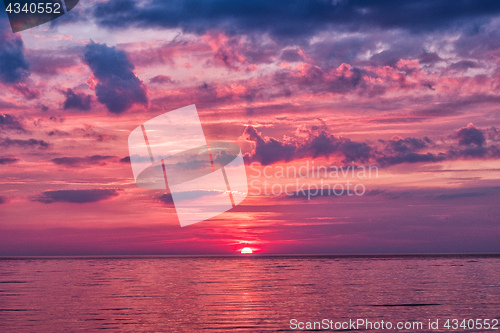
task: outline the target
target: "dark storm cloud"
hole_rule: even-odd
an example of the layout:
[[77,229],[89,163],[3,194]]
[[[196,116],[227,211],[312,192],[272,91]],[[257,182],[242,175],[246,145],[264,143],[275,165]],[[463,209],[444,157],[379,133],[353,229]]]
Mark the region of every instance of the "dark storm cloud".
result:
[[11,86],[16,91],[22,95],[27,99],[30,100],[38,98],[42,95],[41,94],[40,90],[33,88],[28,85],[24,83],[17,83]]
[[464,198],[476,197],[480,197],[488,195],[488,193],[484,192],[458,192],[460,193],[441,194],[434,197],[434,198],[442,200],[447,200],[451,199]]
[[15,163],[19,161],[19,159],[10,157],[0,157],[0,165],[12,164]]
[[5,138],[0,138],[0,147],[8,148],[10,147],[31,148],[45,149],[49,148],[50,144],[43,140],[31,139],[12,139],[7,137]]
[[493,126],[485,130],[488,140],[496,142],[500,142],[500,129],[497,128]]
[[110,112],[119,114],[129,109],[134,104],[147,104],[148,101],[146,88],[133,72],[134,66],[128,59],[124,51],[118,50],[113,47],[109,47],[105,44],[99,44],[92,42],[86,46],[85,50],[84,59],[91,69],[94,75],[99,81],[96,87],[96,95],[99,102],[105,105]]
[[457,158],[485,158],[492,153],[496,155],[494,151],[490,151],[488,148],[480,146],[471,146],[463,149],[459,149],[455,148],[450,149],[449,155],[454,157]]
[[[282,86],[286,89],[292,89],[292,91],[307,90],[313,93],[328,92],[339,94],[356,93],[360,95],[372,95],[382,93],[382,90],[377,92],[378,86],[367,84],[364,80],[364,76],[368,77],[369,73],[361,69],[344,64],[339,68],[335,74],[330,73],[317,66],[307,64],[303,69],[303,73],[299,75],[293,71],[286,69],[278,71],[273,78],[274,82],[274,86],[278,87]],[[287,95],[284,91],[282,94]]]
[[395,135],[391,140],[378,140],[378,144],[359,142],[329,134],[325,126],[313,126],[310,131],[299,127],[297,132],[301,137],[297,139],[289,137],[281,141],[271,137],[263,137],[253,126],[248,126],[245,130],[245,134],[248,140],[253,142],[255,146],[254,150],[244,156],[246,163],[258,162],[263,165],[268,165],[280,162],[289,162],[297,159],[336,156],[342,158],[342,163],[360,162],[365,163],[370,162],[386,168],[394,165],[408,163],[434,163],[446,160],[500,158],[500,148],[495,145],[487,145],[484,138],[484,132],[488,133],[491,141],[495,142],[500,136],[499,131],[494,127],[484,131],[469,124],[468,126],[460,129],[448,137],[457,140],[454,144],[437,144],[427,137],[421,139],[412,137],[404,138]]
[[[76,136],[95,140],[101,142],[105,142],[115,140],[118,138],[114,135],[103,133],[98,132],[93,128],[89,126],[85,126],[84,128],[75,128],[70,131],[63,131],[56,129],[47,132],[47,136],[56,136],[61,137]],[[58,120],[53,120],[56,121]]]
[[113,160],[115,160],[118,158],[115,156],[91,155],[93,156],[81,157],[65,157],[55,158],[51,160],[54,164],[69,167],[85,167],[98,165],[102,166]]
[[394,151],[400,153],[405,153],[414,151],[422,149],[426,147],[431,143],[430,139],[426,137],[422,140],[423,139],[412,138],[410,137],[405,139],[401,138],[395,139],[390,141],[389,144]]
[[467,127],[462,128],[457,132],[457,136],[459,145],[471,145],[482,146],[485,144],[486,140],[484,135],[482,131],[474,126],[473,124],[468,124]]
[[0,19],[0,82],[10,84],[20,82],[29,76],[29,64],[24,55],[24,45],[20,35],[12,33],[8,24],[5,20]]
[[45,75],[55,75],[67,68],[74,66],[78,64],[78,56],[75,54],[66,54],[62,55],[60,50],[42,50],[38,49],[36,50],[27,50],[26,57],[30,65],[31,72],[40,74]]
[[70,136],[70,133],[63,131],[59,130],[55,129],[57,130],[53,130],[47,133],[48,136],[54,136],[65,137]]
[[[197,190],[193,190],[195,191],[176,192],[176,199],[178,202],[187,200],[191,200],[219,194],[219,192],[215,191]],[[165,204],[172,204],[174,203],[173,198],[171,193],[167,193],[159,196],[156,199],[161,202]]]
[[130,156],[127,156],[122,158],[118,161],[121,163],[130,163],[131,161]]
[[26,132],[26,131],[17,118],[9,114],[0,114],[0,131],[7,131],[5,130],[20,132]]
[[462,158],[468,159],[481,158],[500,158],[500,149],[495,145],[488,145],[486,139],[487,135],[490,141],[497,142],[495,134],[499,131],[494,127],[484,130],[476,127],[471,123],[464,127],[461,128],[454,134],[450,136],[458,141],[458,146],[451,147],[448,153],[449,157],[457,159]]
[[167,193],[158,197],[158,201],[159,201],[165,204],[173,204],[173,198],[171,193]]
[[64,110],[70,109],[74,109],[84,111],[90,110],[91,96],[79,91],[74,91],[69,88],[67,90],[62,92],[66,98],[63,104]]
[[118,196],[118,190],[112,189],[93,189],[91,190],[64,190],[46,191],[37,196],[31,199],[32,201],[39,202],[46,204],[56,203],[57,202],[76,203],[81,204],[98,202],[102,201]]
[[331,155],[338,155],[343,156],[343,162],[361,161],[364,162],[370,158],[371,148],[365,143],[357,142],[344,138],[328,134],[323,128],[308,132],[307,136],[301,140],[290,139],[286,141],[280,141],[274,138],[264,138],[253,126],[249,126],[244,130],[248,140],[253,141],[255,145],[255,150],[249,154],[245,154],[245,160],[250,163],[253,162],[258,162],[263,165],[267,165],[279,162],[288,162],[296,159],[309,158],[327,157]]
[[464,60],[457,62],[450,65],[448,68],[452,70],[456,70],[465,71],[470,68],[475,68],[479,67],[477,63],[469,60]]
[[349,139],[345,139],[341,147],[343,153],[345,157],[344,162],[351,162],[356,161],[365,162],[369,160],[372,152],[372,148],[365,143],[352,141]]
[[380,28],[401,28],[413,31],[429,30],[448,27],[459,21],[470,21],[475,18],[484,19],[500,12],[500,3],[496,1],[478,0],[474,1],[460,0],[451,2],[444,0],[422,0],[408,1],[390,0],[374,1],[370,0],[334,1],[312,0],[308,1],[296,0],[283,0],[269,1],[265,0],[245,1],[224,0],[194,1],[154,1],[110,0],[94,6],[94,16],[101,25],[113,28],[134,26],[149,27],[181,28],[185,31],[201,33],[211,29],[221,29],[234,34],[258,32],[267,32],[276,37],[287,39],[310,36],[319,31],[332,26],[352,30]]

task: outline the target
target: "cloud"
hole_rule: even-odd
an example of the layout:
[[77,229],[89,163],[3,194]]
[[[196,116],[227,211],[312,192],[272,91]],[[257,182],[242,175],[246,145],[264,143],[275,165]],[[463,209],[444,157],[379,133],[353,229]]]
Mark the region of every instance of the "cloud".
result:
[[192,1],[188,2],[178,1],[174,3],[157,1],[110,0],[105,2],[99,2],[94,9],[94,15],[100,25],[113,28],[120,27],[128,27],[132,25],[144,27],[180,28],[188,32],[202,33],[211,29],[218,29],[235,34],[250,33],[267,33],[276,38],[291,41],[298,38],[305,38],[331,27],[346,30],[364,30],[380,28],[399,28],[415,31],[442,29],[458,22],[469,22],[490,17],[500,12],[500,4],[494,1],[476,1],[472,3],[466,0],[453,1],[453,7],[447,0],[419,0],[408,2],[393,0],[380,1],[362,0],[353,1],[291,0],[236,2],[229,0]]
[[113,113],[119,114],[129,109],[135,104],[148,104],[147,89],[133,72],[134,66],[128,59],[124,51],[118,50],[114,47],[109,47],[105,44],[99,44],[92,42],[85,47],[84,59],[91,69],[98,82],[95,89],[98,101],[106,106],[109,111]]
[[387,142],[388,148],[393,151],[397,153],[403,153],[414,152],[422,149],[427,147],[431,142],[430,138],[425,137],[422,141],[422,139],[413,138],[409,137],[407,138],[403,138],[398,136],[394,136],[391,140]]
[[43,140],[31,139],[12,139],[7,137],[5,138],[0,138],[0,146],[6,148],[12,147],[15,146],[23,148],[31,148],[46,149],[50,147],[50,144]]
[[410,152],[412,153],[399,154],[392,156],[385,156],[377,159],[378,163],[382,166],[388,166],[405,163],[410,163],[431,162],[437,162],[442,161],[446,159],[446,155],[442,153],[438,154],[428,153],[416,153]]
[[65,157],[55,158],[51,160],[54,164],[69,167],[84,167],[97,165],[102,166],[106,165],[109,161],[118,159],[115,156],[91,155],[93,156],[81,157]]
[[127,156],[122,158],[118,161],[121,163],[130,163],[131,159],[130,161],[130,156]]
[[3,204],[7,202],[7,198],[6,198],[2,196],[0,196],[0,204]]
[[[248,44],[245,39],[239,36],[235,37],[229,37],[225,34],[220,32],[210,31],[202,37],[211,47],[213,55],[213,65],[225,67],[228,69],[237,71],[242,70],[251,71],[257,68],[255,65],[250,64],[245,55],[248,54],[251,49],[257,49],[264,50],[267,48],[259,47],[254,41],[253,45]],[[253,53],[254,58],[261,58],[256,56],[255,52]]]
[[391,140],[386,141],[380,140],[384,147],[378,154],[376,158],[377,162],[382,166],[388,166],[405,163],[436,162],[442,161],[448,157],[442,153],[437,154],[426,152],[420,153],[424,148],[428,148],[432,141],[428,138],[421,139],[408,137],[409,138],[403,138],[399,136],[394,136]]
[[[372,156],[378,164],[384,167],[405,163],[416,163],[425,162],[429,163],[438,162],[446,160],[469,159],[500,158],[500,149],[494,145],[487,146],[484,131],[469,123],[466,127],[461,128],[451,135],[447,136],[457,140],[457,144],[446,145],[442,143],[437,145],[427,137],[421,139],[408,137],[404,138],[395,136],[389,141],[379,140],[384,147],[375,150]],[[494,127],[487,132],[491,134],[494,133],[496,129]],[[440,152],[432,152],[437,149],[443,150]]]
[[91,138],[96,140],[99,142],[105,142],[109,141],[114,140],[117,138],[116,136],[111,134],[101,133],[95,130],[93,127],[89,126],[85,126],[85,128],[77,128],[72,131],[76,135],[81,135],[85,138]]
[[456,193],[452,193],[442,194],[434,196],[435,199],[446,200],[452,199],[463,198],[480,197],[489,195],[489,193],[483,192],[460,192]]
[[17,83],[13,85],[12,84],[12,89],[16,91],[22,95],[27,99],[30,100],[38,98],[41,96],[41,91],[35,88],[32,88],[25,83]]
[[6,26],[5,22],[0,21],[0,82],[7,84],[11,84],[21,82],[29,76],[29,64],[24,55],[24,45],[20,35],[11,33],[10,29]]
[[474,126],[471,122],[465,127],[459,129],[457,133],[457,137],[459,141],[459,145],[466,146],[475,145],[479,147],[484,145],[486,141],[485,137],[482,131]]
[[300,54],[300,50],[298,49],[286,49],[284,50],[283,50],[280,57],[282,61],[291,62],[298,62],[303,61],[303,55]]
[[463,60],[455,63],[451,64],[448,68],[452,70],[456,70],[465,71],[470,68],[475,68],[479,67],[477,63],[469,60]]
[[[47,132],[47,135],[50,136],[67,137],[69,136],[86,138],[93,139],[99,142],[105,142],[117,139],[115,135],[103,133],[96,131],[93,126],[85,125],[83,128],[75,128],[70,131],[63,131],[56,129]],[[55,118],[54,121],[58,121]]]
[[64,110],[70,109],[74,109],[84,111],[90,110],[91,96],[78,91],[74,91],[69,88],[67,90],[62,92],[66,98],[63,105]]
[[[457,145],[442,143],[437,144],[427,137],[421,139],[410,137],[405,138],[395,135],[389,140],[378,140],[378,144],[353,141],[350,139],[329,134],[325,125],[319,126],[312,126],[310,130],[301,125],[295,133],[298,138],[294,138],[286,136],[281,141],[271,137],[263,137],[252,125],[246,128],[244,134],[248,140],[254,143],[254,150],[244,155],[246,163],[258,162],[263,165],[268,165],[280,162],[288,162],[299,159],[335,156],[342,159],[343,163],[357,162],[368,163],[375,163],[382,167],[388,167],[399,164],[408,163],[434,163],[447,160],[468,159],[500,158],[500,148],[495,145],[486,146],[484,131],[469,124],[468,126],[460,129],[452,135],[448,136],[458,140]],[[493,127],[486,131],[492,141],[500,140],[499,131]]]
[[26,132],[25,128],[23,127],[17,118],[9,114],[0,114],[0,131],[4,131],[8,130],[9,131],[22,132],[22,133]]
[[365,143],[353,141],[349,139],[335,136],[327,133],[326,128],[322,127],[314,127],[310,130],[304,130],[301,132],[302,138],[296,139],[287,137],[282,141],[272,138],[265,138],[252,126],[248,126],[245,130],[245,135],[249,141],[253,141],[255,145],[255,149],[250,153],[245,154],[245,159],[247,163],[258,162],[264,165],[268,165],[279,162],[288,162],[296,159],[307,158],[329,157],[331,155],[336,155],[343,156],[343,162],[361,161],[366,162],[370,157],[371,148]]
[[[176,199],[179,203],[181,201],[192,200],[208,196],[211,196],[220,194],[220,192],[215,190],[211,191],[205,190],[192,190],[194,191],[190,191],[178,192],[176,194]],[[173,198],[171,193],[167,193],[161,195],[157,197],[157,200],[165,204],[172,204],[174,203]]]
[[26,50],[26,57],[30,65],[30,71],[34,73],[45,75],[55,75],[70,67],[77,65],[78,61],[78,56],[75,54],[66,54],[62,55],[60,50],[48,50],[39,49],[35,50]]
[[487,146],[485,132],[491,141],[495,141],[495,134],[498,130],[493,127],[487,130],[483,130],[476,127],[471,123],[470,123],[465,127],[460,128],[452,137],[458,140],[459,147],[451,147],[448,153],[450,157],[455,159],[462,158],[500,158],[500,149],[495,145]]
[[426,52],[424,51],[423,53],[419,55],[418,59],[420,64],[433,64],[444,60],[435,52]]
[[170,76],[160,74],[150,79],[150,83],[155,84],[167,84],[174,83],[174,82]]
[[255,150],[250,154],[245,154],[245,159],[249,162],[258,162],[263,165],[267,165],[282,161],[284,162],[288,162],[294,159],[296,155],[296,147],[295,143],[281,142],[273,138],[264,139],[258,131],[252,126],[248,126],[245,131],[247,138],[255,143]]
[[158,198],[159,201],[165,204],[173,204],[173,198],[171,193],[165,193],[167,194],[163,194],[160,196]]
[[500,142],[500,130],[497,128],[493,126],[485,130],[488,137],[488,140],[496,142]]
[[113,189],[92,189],[90,190],[64,190],[46,191],[37,196],[31,199],[33,200],[31,201],[40,202],[45,204],[49,204],[58,202],[75,203],[81,204],[98,202],[106,200],[115,197],[119,195],[119,190]]
[[47,133],[48,136],[54,136],[65,137],[70,136],[70,133],[63,131],[55,129]]
[[12,164],[18,162],[19,160],[20,159],[8,157],[0,157],[0,165]]

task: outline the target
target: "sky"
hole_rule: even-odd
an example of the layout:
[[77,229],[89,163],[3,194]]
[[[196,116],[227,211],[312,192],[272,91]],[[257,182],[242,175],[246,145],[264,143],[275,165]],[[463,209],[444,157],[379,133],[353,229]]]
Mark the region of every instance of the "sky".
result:
[[[495,1],[435,0],[395,1],[301,0],[253,1],[215,0],[200,1],[82,0],[73,10],[51,22],[13,34],[5,11],[0,10],[0,256],[29,255],[236,254],[245,246],[260,254],[499,253],[500,228],[500,3]],[[169,192],[137,187],[132,172],[127,139],[132,130],[158,115],[195,103],[207,140],[238,143],[244,156],[249,187],[248,196],[241,204],[214,218],[181,228]],[[323,192],[316,189],[326,186],[346,189],[349,182],[354,192]]]

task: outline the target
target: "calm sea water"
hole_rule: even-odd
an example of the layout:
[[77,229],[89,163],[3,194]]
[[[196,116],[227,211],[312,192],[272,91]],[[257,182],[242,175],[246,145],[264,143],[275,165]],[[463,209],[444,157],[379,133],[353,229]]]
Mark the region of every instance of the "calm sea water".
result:
[[[360,318],[370,321],[422,321],[426,326],[429,319],[500,318],[500,256],[451,256],[371,257],[292,256],[288,257],[170,257],[136,258],[70,258],[0,259],[0,332],[68,332],[93,330],[167,332],[285,331],[290,330],[290,320],[295,319],[300,322],[328,320],[343,322]],[[442,328],[435,332],[451,332]]]

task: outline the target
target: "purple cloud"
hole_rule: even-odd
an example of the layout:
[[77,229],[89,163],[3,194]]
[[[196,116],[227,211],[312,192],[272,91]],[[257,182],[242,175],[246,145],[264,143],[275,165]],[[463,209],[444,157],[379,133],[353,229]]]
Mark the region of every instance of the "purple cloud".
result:
[[32,201],[39,202],[46,204],[56,203],[57,202],[76,203],[81,204],[98,202],[102,201],[118,196],[118,190],[114,189],[92,189],[90,190],[64,190],[46,191],[37,196],[31,199]]
[[428,138],[421,139],[408,137],[409,138],[403,138],[395,135],[391,140],[386,141],[380,140],[384,146],[381,150],[377,152],[379,156],[376,157],[377,162],[382,166],[387,166],[405,163],[435,162],[442,161],[448,157],[443,153],[435,154],[428,152],[419,152],[425,148],[428,148],[432,141]]
[[84,59],[91,69],[94,75],[99,81],[96,86],[96,95],[99,102],[105,105],[111,113],[119,114],[129,109],[135,104],[147,104],[148,100],[146,88],[133,72],[134,66],[128,59],[124,51],[118,50],[114,47],[109,47],[105,44],[99,44],[92,42],[85,47]]
[[130,163],[131,159],[130,161],[130,156],[127,156],[122,158],[118,161],[121,163]]
[[0,131],[5,130],[9,130],[19,132],[26,132],[26,131],[20,122],[17,118],[9,114],[0,114]]
[[[500,138],[499,131],[494,127],[484,131],[469,124],[468,126],[460,129],[449,137],[458,139],[458,145],[437,144],[427,137],[421,139],[409,137],[405,138],[395,136],[390,140],[379,140],[379,145],[353,141],[347,138],[339,137],[329,134],[325,126],[313,126],[310,131],[299,127],[298,134],[302,136],[297,139],[289,137],[285,140],[281,141],[274,138],[264,137],[252,126],[247,127],[244,133],[249,141],[254,141],[255,149],[244,156],[246,163],[258,162],[265,165],[281,162],[289,162],[296,159],[326,157],[333,155],[341,157],[343,163],[358,162],[366,163],[370,162],[375,163],[383,167],[406,163],[433,163],[448,160],[467,159],[500,158],[500,149],[495,145],[486,146],[485,132],[493,142]],[[441,147],[441,152],[434,152]]]
[[90,110],[91,96],[78,91],[73,91],[73,89],[68,88],[67,90],[62,92],[66,98],[63,105],[64,110],[70,109],[74,109],[84,111]]
[[10,147],[15,146],[23,148],[31,148],[46,149],[50,147],[50,144],[43,140],[31,139],[25,139],[27,140],[19,139],[12,139],[7,137],[5,138],[1,138],[0,141],[0,146],[5,148],[9,148]]
[[173,198],[171,194],[172,193],[165,193],[167,194],[163,194],[157,198],[158,200],[159,201],[165,204],[173,204]]
[[26,53],[26,57],[29,62],[31,72],[40,74],[45,75],[55,75],[67,68],[77,65],[78,61],[78,56],[74,54],[64,55],[58,50],[42,50],[38,49],[36,50],[28,50]]
[[29,76],[29,64],[24,55],[24,45],[21,37],[17,34],[12,34],[9,30],[10,30],[4,22],[0,21],[0,82],[10,84],[21,82]]
[[451,11],[449,2],[442,0],[423,0],[408,2],[394,0],[380,1],[361,0],[355,1],[332,1],[312,0],[305,2],[298,0],[289,0],[238,2],[223,0],[194,1],[173,6],[168,2],[147,1],[145,6],[131,0],[112,0],[104,2],[99,2],[94,9],[94,14],[99,24],[111,28],[137,26],[153,28],[180,28],[188,32],[202,33],[211,30],[218,29],[234,34],[267,34],[276,39],[296,44],[317,33],[333,27],[341,31],[366,31],[384,29],[404,29],[412,32],[451,28],[465,22],[481,23],[500,11],[500,5],[494,1],[479,1],[473,5],[467,0],[455,0]]
[[174,83],[174,82],[170,76],[160,74],[150,79],[150,83],[155,84],[167,84]]

